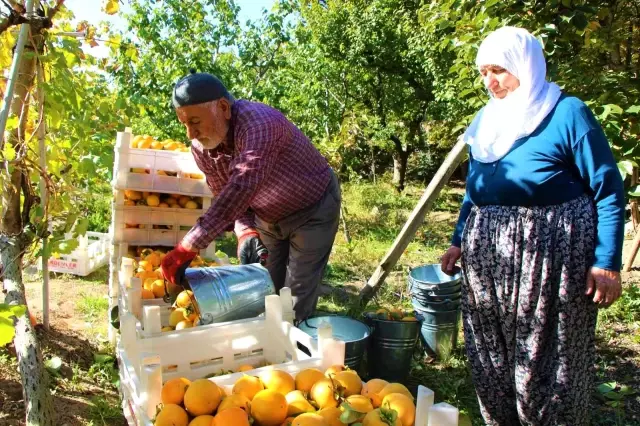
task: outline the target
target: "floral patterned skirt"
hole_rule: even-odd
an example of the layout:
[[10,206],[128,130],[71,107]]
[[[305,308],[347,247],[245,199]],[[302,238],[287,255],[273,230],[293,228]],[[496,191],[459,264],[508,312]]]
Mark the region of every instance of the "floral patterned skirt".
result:
[[538,207],[498,206],[474,207],[467,221],[463,236],[462,263],[464,274],[462,293],[462,309],[466,349],[483,417],[488,425],[587,425],[589,421],[590,394],[593,387],[597,306],[585,293],[587,272],[593,263],[596,232],[596,211],[591,199],[584,196],[559,205]]

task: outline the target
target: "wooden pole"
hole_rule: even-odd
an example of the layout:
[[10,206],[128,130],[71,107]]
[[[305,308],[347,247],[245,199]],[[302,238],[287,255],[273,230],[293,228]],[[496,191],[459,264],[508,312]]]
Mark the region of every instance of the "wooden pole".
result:
[[631,250],[624,265],[623,272],[629,272],[631,269],[638,251],[640,248],[640,230],[637,230],[634,237]]
[[443,187],[448,181],[455,170],[462,161],[467,151],[465,142],[460,138],[446,158],[429,184],[419,202],[416,206],[391,247],[377,267],[375,271],[366,284],[360,291],[360,300],[363,307],[373,297],[382,285],[402,254],[417,232],[432,204],[437,198]]

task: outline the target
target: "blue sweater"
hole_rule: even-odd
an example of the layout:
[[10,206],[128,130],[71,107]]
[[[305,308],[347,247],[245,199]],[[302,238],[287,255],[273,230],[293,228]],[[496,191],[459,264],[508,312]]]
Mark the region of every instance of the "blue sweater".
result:
[[594,266],[619,272],[621,265],[625,200],[622,180],[607,140],[599,124],[587,106],[579,99],[563,95],[553,110],[530,136],[518,140],[504,157],[494,163],[482,163],[474,160],[470,154],[466,191],[458,222],[452,240],[452,245],[460,247],[462,234],[468,216],[473,205],[541,206],[561,204],[587,193],[595,201],[597,212],[597,235]]

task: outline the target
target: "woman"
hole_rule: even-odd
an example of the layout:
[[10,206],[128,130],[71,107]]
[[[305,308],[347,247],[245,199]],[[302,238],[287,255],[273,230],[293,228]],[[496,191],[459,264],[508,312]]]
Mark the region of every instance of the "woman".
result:
[[604,133],[591,112],[580,100],[562,93],[558,86],[546,81],[546,66],[541,45],[530,33],[520,28],[506,27],[491,33],[480,46],[476,62],[491,97],[487,105],[478,113],[463,136],[471,148],[466,193],[451,246],[442,258],[442,270],[450,273],[459,257],[464,271],[462,306],[466,348],[483,416],[488,425],[587,425],[589,421],[589,402],[592,389],[597,309],[612,304],[621,294],[620,275],[624,205],[623,184]]

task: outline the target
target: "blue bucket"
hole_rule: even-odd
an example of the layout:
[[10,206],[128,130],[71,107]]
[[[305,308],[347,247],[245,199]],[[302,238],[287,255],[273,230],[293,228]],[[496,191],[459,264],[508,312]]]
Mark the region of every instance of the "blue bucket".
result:
[[360,366],[371,332],[367,325],[355,319],[343,316],[321,316],[307,319],[298,324],[298,328],[310,335],[315,340],[317,340],[318,327],[323,323],[331,324],[333,337],[334,338],[345,342],[345,365],[354,370],[358,370]]

